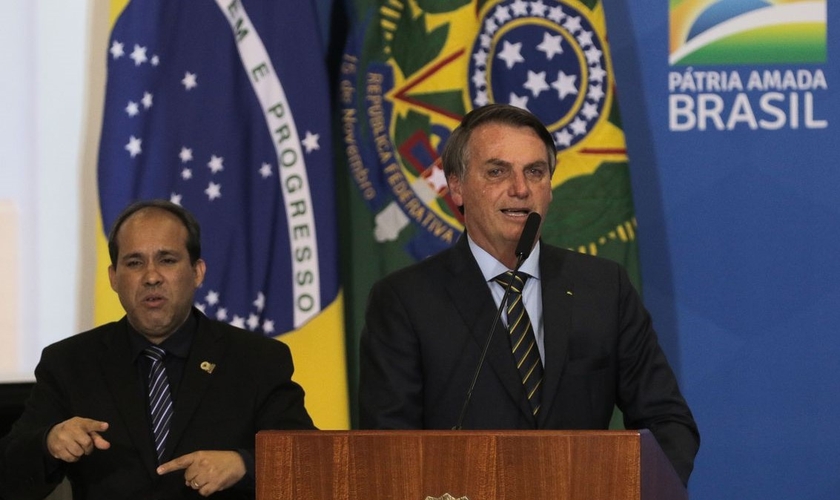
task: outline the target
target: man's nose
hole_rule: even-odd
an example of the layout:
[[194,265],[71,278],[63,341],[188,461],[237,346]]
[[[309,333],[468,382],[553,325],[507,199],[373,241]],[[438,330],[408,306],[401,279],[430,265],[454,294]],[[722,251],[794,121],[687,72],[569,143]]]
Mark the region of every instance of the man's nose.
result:
[[162,281],[162,277],[154,263],[151,263],[146,266],[144,274],[144,283],[151,285],[155,285],[160,283]]
[[524,197],[528,195],[530,191],[530,187],[529,187],[524,174],[525,173],[517,172],[511,176],[510,181],[509,192],[511,196],[520,197]]

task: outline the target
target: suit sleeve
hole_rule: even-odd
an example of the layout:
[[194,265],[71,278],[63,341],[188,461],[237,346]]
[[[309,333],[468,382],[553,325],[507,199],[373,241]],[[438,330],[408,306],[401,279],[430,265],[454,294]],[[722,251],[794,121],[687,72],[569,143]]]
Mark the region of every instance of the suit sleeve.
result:
[[[292,380],[294,368],[290,349],[283,342],[257,337],[256,341],[242,358],[246,361],[245,368],[241,373],[241,383],[247,385],[258,381],[257,403],[253,416],[253,429],[255,433],[264,430],[311,430],[315,427],[304,405],[304,389]],[[249,440],[247,445],[233,450],[239,453],[243,460],[246,470],[245,476],[233,487],[239,491],[253,492],[256,486],[255,461],[255,450],[253,441]],[[247,333],[249,344],[253,334]]]
[[265,364],[263,373],[254,374],[267,380],[266,395],[257,411],[255,425],[258,430],[283,429],[290,430],[307,430],[315,428],[304,404],[304,390],[292,378],[294,367],[290,349],[280,341],[270,341],[274,347],[271,351],[273,355]]
[[417,337],[403,299],[386,279],[374,285],[369,297],[360,344],[359,422],[362,429],[418,429],[423,427],[423,371]]
[[23,413],[7,435],[0,442],[0,498],[42,498],[47,495],[62,481],[64,476],[62,463],[49,456],[46,450],[45,440],[47,432],[56,424],[69,418],[60,381],[61,377],[54,368],[56,365],[51,356],[52,351],[48,348],[43,351],[42,358],[35,370],[36,381]]
[[691,412],[679,389],[677,380],[660,346],[649,315],[623,269],[619,269],[619,363],[618,406],[624,413],[624,424],[629,429],[650,429],[683,483],[687,484],[699,446],[699,433]]

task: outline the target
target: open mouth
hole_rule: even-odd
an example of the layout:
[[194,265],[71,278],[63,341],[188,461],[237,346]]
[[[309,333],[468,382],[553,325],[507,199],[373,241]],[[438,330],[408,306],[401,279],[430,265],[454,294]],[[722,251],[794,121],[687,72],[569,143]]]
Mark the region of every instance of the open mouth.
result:
[[510,209],[502,209],[501,211],[506,215],[521,217],[526,217],[532,212],[528,209],[520,209],[512,208]]
[[154,307],[158,306],[164,303],[165,299],[163,296],[157,295],[151,295],[143,298],[143,303],[149,306]]

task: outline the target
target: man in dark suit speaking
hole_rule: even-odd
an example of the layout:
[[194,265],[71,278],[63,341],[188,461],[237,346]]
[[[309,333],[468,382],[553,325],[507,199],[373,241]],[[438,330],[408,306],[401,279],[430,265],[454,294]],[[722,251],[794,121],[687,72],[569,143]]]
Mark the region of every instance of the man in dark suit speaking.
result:
[[[453,247],[385,278],[372,287],[360,347],[360,425],[367,429],[449,429],[460,424],[467,429],[607,429],[615,404],[622,410],[627,429],[650,429],[685,484],[688,480],[699,445],[699,433],[672,371],[660,347],[649,316],[623,269],[613,262],[553,247],[535,239],[538,223],[522,254],[531,254],[521,263],[516,249],[530,213],[546,214],[552,197],[551,180],[556,161],[556,149],[550,134],[534,115],[512,106],[493,104],[469,112],[445,145],[442,161],[451,196],[464,213],[466,232]],[[511,291],[464,415],[462,409],[497,310],[509,285]],[[517,276],[506,273],[518,268]]]
[[66,476],[70,481],[74,499],[129,498],[133,499],[228,498],[254,498],[254,447],[256,431],[267,429],[313,429],[313,424],[304,406],[304,391],[291,380],[293,366],[289,349],[282,343],[207,318],[192,306],[194,294],[203,281],[206,263],[201,259],[200,228],[191,214],[177,205],[161,200],[133,204],[118,217],[109,236],[110,282],[127,314],[120,320],[47,346],[36,369],[36,383],[22,416],[0,444],[0,498],[43,498]]

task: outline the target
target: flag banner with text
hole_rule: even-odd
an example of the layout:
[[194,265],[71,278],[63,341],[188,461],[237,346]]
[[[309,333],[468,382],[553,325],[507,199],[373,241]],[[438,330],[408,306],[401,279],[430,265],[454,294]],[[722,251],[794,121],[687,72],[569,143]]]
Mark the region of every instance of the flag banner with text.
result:
[[[195,305],[209,317],[270,337],[280,337],[291,346],[296,364],[295,378],[307,392],[307,405],[317,426],[331,428],[347,427],[346,369],[341,295],[339,287],[333,158],[331,148],[329,99],[322,44],[312,3],[296,1],[224,0],[213,2],[134,1],[129,2],[116,18],[109,43],[105,107],[98,164],[98,183],[103,228],[108,229],[121,210],[135,200],[166,198],[194,212],[202,227],[203,256],[208,269],[204,285],[197,292]],[[120,317],[123,311],[100,304],[113,303],[113,294],[97,287],[97,323]]]

